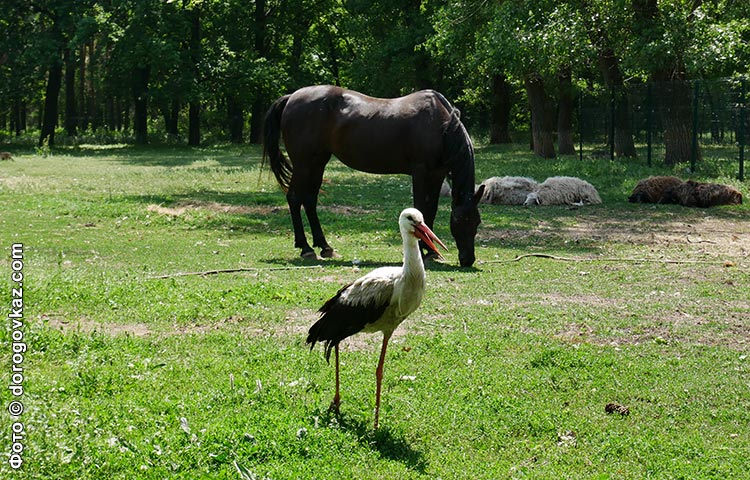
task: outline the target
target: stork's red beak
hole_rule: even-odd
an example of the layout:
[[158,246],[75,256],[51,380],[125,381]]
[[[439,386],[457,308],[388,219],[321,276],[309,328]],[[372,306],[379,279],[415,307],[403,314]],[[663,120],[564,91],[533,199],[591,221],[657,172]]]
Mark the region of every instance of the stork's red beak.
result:
[[421,240],[437,255],[439,259],[444,259],[433,242],[433,240],[436,242],[447,251],[448,249],[445,245],[434,233],[426,224],[422,223],[415,225],[414,235]]

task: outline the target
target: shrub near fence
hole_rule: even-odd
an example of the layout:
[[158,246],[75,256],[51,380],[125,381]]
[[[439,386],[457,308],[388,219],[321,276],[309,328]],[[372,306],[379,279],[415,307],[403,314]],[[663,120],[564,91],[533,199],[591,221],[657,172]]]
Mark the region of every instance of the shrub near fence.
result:
[[664,149],[665,122],[680,118],[684,123],[691,142],[689,158],[683,159],[690,162],[690,171],[695,172],[701,161],[699,149],[705,157],[717,162],[737,163],[728,171],[735,171],[740,181],[744,180],[744,167],[745,151],[750,140],[750,105],[747,79],[721,79],[717,80],[698,80],[687,82],[670,82],[668,89],[664,84],[651,83],[631,84],[621,90],[580,90],[578,106],[578,131],[580,146],[596,144],[595,151],[614,158],[615,120],[623,103],[617,100],[622,94],[627,102],[627,123],[636,144],[645,146],[647,162],[650,167]]

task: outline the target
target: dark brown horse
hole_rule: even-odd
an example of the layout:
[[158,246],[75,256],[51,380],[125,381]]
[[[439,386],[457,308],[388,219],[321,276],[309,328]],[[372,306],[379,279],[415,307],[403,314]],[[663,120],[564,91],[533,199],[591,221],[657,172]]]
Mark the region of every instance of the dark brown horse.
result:
[[[264,128],[264,157],[269,156],[271,168],[280,186],[286,191],[295,235],[295,247],[300,248],[302,257],[316,256],[306,239],[302,224],[301,207],[305,209],[313,237],[313,246],[321,248],[321,257],[333,256],[333,250],[325,239],[316,211],[317,198],[325,167],[332,154],[349,167],[369,173],[412,175],[414,207],[423,213],[427,225],[432,228],[437,211],[440,187],[447,174],[452,181],[452,208],[450,225],[459,253],[459,261],[462,266],[470,266],[475,262],[474,239],[480,220],[477,204],[483,191],[475,192],[474,152],[471,140],[460,120],[460,113],[438,92],[427,90],[394,99],[372,98],[356,92],[332,86],[305,87],[278,99],[266,113]],[[289,158],[283,155],[278,146],[281,135]]]

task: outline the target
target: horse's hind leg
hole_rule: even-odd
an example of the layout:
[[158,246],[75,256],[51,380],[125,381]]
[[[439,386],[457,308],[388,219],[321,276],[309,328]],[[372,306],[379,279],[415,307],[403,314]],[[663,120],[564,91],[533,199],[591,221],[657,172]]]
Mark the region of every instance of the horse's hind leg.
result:
[[328,244],[324,235],[317,213],[317,193],[307,195],[303,201],[303,203],[313,237],[313,247],[317,247],[321,248],[321,257],[328,258],[334,257],[335,255],[333,248]]
[[314,251],[308,243],[305,235],[301,215],[301,209],[303,202],[291,187],[287,194],[287,200],[291,215],[295,241],[294,246],[301,249],[301,256],[304,258],[316,258]]
[[336,255],[333,249],[328,243],[323,232],[317,212],[318,193],[322,182],[324,168],[330,158],[330,154],[326,156],[321,156],[318,161],[319,168],[310,173],[309,182],[310,189],[304,197],[302,201],[308,220],[313,238],[313,247],[317,247],[321,248],[321,257],[326,258],[331,258]]
[[314,257],[314,252],[307,242],[303,229],[300,211],[300,206],[304,207],[313,238],[313,247],[321,248],[321,257],[332,257],[336,254],[327,242],[324,235],[317,212],[318,193],[322,182],[323,172],[326,164],[330,157],[330,153],[326,156],[319,156],[308,158],[310,165],[301,166],[304,162],[296,162],[289,192],[287,196],[290,208],[295,235],[295,246],[302,249],[301,256],[307,258]]

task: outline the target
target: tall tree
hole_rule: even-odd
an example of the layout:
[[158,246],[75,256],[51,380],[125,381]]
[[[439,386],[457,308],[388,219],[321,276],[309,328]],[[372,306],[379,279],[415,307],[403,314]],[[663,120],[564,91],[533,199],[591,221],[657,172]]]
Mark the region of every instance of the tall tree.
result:
[[693,152],[694,145],[692,141],[691,90],[688,73],[685,63],[685,57],[696,18],[696,10],[701,6],[701,1],[684,2],[677,0],[662,2],[655,0],[632,0],[634,44],[642,53],[639,59],[647,66],[650,80],[655,83],[659,100],[659,110],[664,128],[665,154],[664,162],[668,165],[688,161],[694,153],[700,159],[700,144],[695,144],[697,151]]
[[[614,123],[614,154],[619,157],[634,157],[636,153],[631,123],[630,105],[626,89],[622,64],[620,56],[628,51],[628,41],[623,39],[629,38],[627,27],[631,21],[631,17],[627,8],[618,8],[609,1],[601,0],[581,0],[577,7],[580,9],[583,25],[588,34],[589,40],[596,51],[597,59],[597,64],[605,89],[613,95],[612,105],[614,109],[613,119]],[[619,39],[615,43],[612,39]]]
[[496,7],[488,2],[472,0],[463,0],[456,2],[444,2],[435,12],[432,17],[434,32],[427,40],[426,45],[442,73],[444,88],[455,89],[454,95],[466,102],[489,110],[490,144],[511,143],[510,128],[513,86],[512,81],[505,66],[500,63],[485,39]]
[[189,57],[192,64],[191,72],[193,76],[193,83],[194,87],[189,104],[189,110],[188,145],[195,146],[199,146],[201,134],[200,130],[201,94],[199,86],[201,82],[201,74],[199,66],[200,62],[201,34],[201,11],[200,2],[187,11],[190,23],[190,34],[188,46],[189,52]]
[[[504,65],[512,77],[521,81],[525,89],[531,113],[531,143],[534,153],[543,158],[550,158],[556,155],[553,141],[556,124],[559,132],[563,134],[563,144],[567,153],[572,142],[572,120],[570,96],[572,81],[558,82],[559,72],[566,72],[563,78],[571,78],[575,54],[585,51],[585,42],[581,33],[579,16],[569,5],[551,1],[539,2],[522,1],[502,3],[496,8],[480,46],[497,65]],[[557,102],[562,98],[568,101],[562,104],[563,114],[556,118]]]
[[59,94],[62,86],[63,66],[63,53],[66,47],[67,36],[72,27],[73,13],[70,9],[70,5],[62,4],[52,1],[32,3],[32,8],[39,16],[42,29],[39,33],[41,39],[40,46],[40,62],[46,70],[46,84],[44,96],[43,118],[38,142],[40,146],[46,143],[50,146],[55,145],[55,130],[58,120]]
[[73,53],[69,47],[64,51],[65,75],[65,118],[64,127],[68,136],[77,136],[77,106],[75,94],[75,83],[76,65]]
[[348,14],[344,19],[344,35],[350,38],[351,60],[343,69],[342,82],[376,96],[394,97],[420,89],[436,86],[437,74],[429,54],[423,46],[433,30],[430,20],[434,6],[433,2],[423,2],[419,0],[400,1],[394,0],[382,0],[378,2],[352,1],[345,3]]
[[[271,12],[268,10],[266,0],[255,0],[254,19],[254,27],[255,31],[254,40],[255,53],[260,58],[268,60],[270,56],[270,45],[267,26]],[[267,100],[262,95],[258,94],[252,101],[251,114],[250,137],[251,143],[261,143],[262,123],[267,104]]]
[[490,96],[490,144],[498,144],[511,143],[510,128],[511,96],[511,86],[504,73],[495,73],[492,77],[492,86]]
[[570,155],[575,154],[575,146],[573,136],[573,117],[575,109],[575,94],[573,85],[571,68],[567,66],[561,68],[558,74],[558,120],[557,124],[558,144],[558,150],[561,155]]

